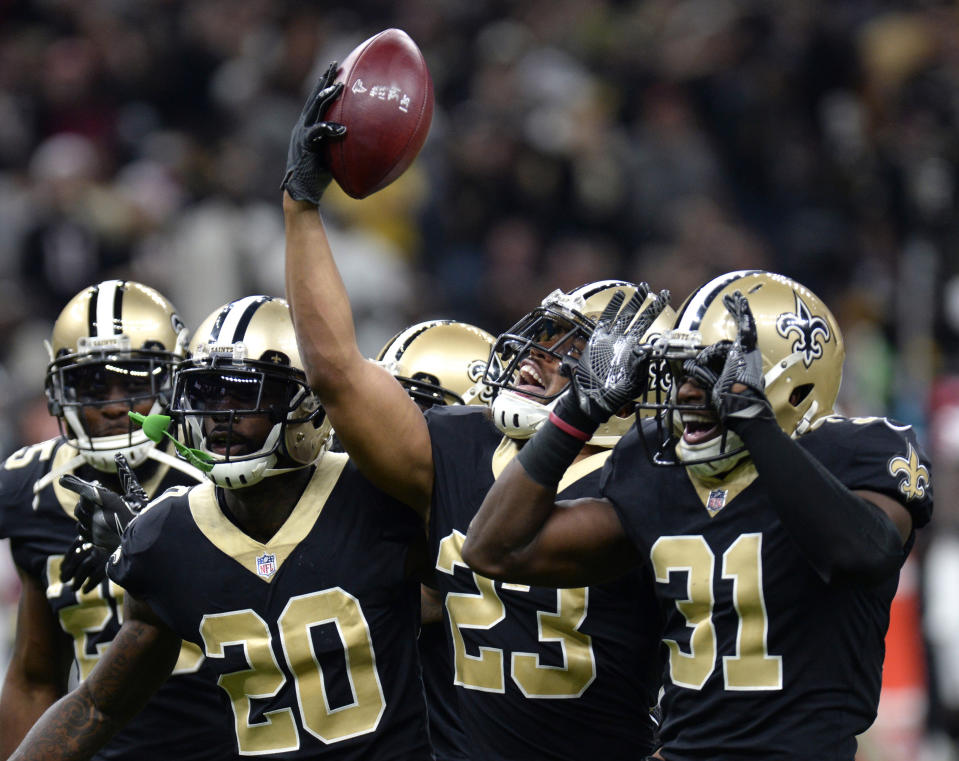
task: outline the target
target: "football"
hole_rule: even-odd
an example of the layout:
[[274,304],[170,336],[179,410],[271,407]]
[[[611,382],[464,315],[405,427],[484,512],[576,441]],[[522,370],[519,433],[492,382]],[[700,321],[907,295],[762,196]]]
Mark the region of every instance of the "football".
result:
[[395,180],[408,168],[423,146],[430,128],[433,111],[433,85],[424,57],[415,42],[402,30],[391,27],[363,42],[350,53],[338,69],[336,81],[344,83],[343,91],[327,110],[323,119],[347,125],[347,133],[343,139],[329,142],[326,149],[329,168],[338,185],[352,198],[363,198],[385,187]]

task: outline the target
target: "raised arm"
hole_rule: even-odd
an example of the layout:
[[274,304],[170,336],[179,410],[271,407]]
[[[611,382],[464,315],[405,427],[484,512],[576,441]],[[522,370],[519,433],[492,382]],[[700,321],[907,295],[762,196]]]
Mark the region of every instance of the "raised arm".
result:
[[125,621],[111,645],[87,678],[78,687],[51,706],[33,727],[11,757],[11,761],[76,761],[89,758],[137,713],[171,673],[179,655],[181,640],[157,618],[149,607],[132,599],[127,595],[124,607]]
[[335,64],[310,96],[291,137],[283,204],[286,234],[286,294],[291,308],[301,356],[307,372],[308,381],[322,401],[340,441],[361,470],[376,485],[425,515],[432,491],[433,467],[428,429],[420,411],[396,380],[386,371],[363,357],[357,345],[349,297],[337,269],[318,209],[319,198],[331,179],[322,162],[319,146],[323,140],[342,138],[344,127],[319,121],[327,104],[339,94],[339,85],[331,85]]

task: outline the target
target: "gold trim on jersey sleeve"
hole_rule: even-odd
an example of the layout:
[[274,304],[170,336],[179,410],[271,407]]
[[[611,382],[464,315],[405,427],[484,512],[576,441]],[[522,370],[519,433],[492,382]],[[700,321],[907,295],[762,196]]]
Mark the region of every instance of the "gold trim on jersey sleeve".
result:
[[612,449],[605,449],[577,462],[576,462],[567,469],[557,488],[557,493],[560,494],[567,488],[577,481],[583,478],[587,475],[602,468],[606,461],[612,453]]
[[249,572],[268,583],[275,577],[275,571],[267,577],[257,572],[257,560],[265,555],[273,555],[276,571],[313,527],[349,459],[345,453],[327,452],[319,460],[315,471],[306,489],[280,530],[267,543],[260,543],[244,533],[224,515],[216,501],[214,484],[206,483],[193,488],[189,492],[190,511],[198,528],[215,547],[232,558]]
[[[70,518],[75,520],[74,510],[78,501],[78,494],[61,486],[58,478],[52,482],[54,495],[62,509]],[[140,484],[151,499],[155,496],[162,481],[169,470],[169,466],[161,462],[152,477]],[[55,453],[51,467],[51,471],[56,471],[78,455],[78,450],[67,444],[63,444]]]
[[517,442],[507,437],[503,437],[493,454],[491,461],[491,468],[494,479],[497,479],[506,467],[519,452],[519,447]]
[[[612,449],[605,449],[570,465],[557,487],[557,493],[560,493],[577,481],[589,474],[603,467],[607,458],[611,455]],[[491,466],[494,479],[497,479],[509,463],[519,452],[518,442],[504,436],[491,458]]]

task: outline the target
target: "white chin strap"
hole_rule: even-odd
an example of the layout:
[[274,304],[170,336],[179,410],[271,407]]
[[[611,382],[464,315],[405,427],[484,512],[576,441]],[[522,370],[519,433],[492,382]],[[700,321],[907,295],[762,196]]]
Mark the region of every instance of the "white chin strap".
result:
[[218,463],[206,474],[207,478],[223,488],[234,489],[244,488],[258,483],[264,479],[304,468],[313,463],[286,468],[274,468],[277,458],[274,454],[265,458],[231,463]]
[[[713,439],[699,444],[689,444],[681,437],[676,446],[676,453],[679,460],[685,463],[689,462],[685,467],[693,473],[701,477],[714,478],[729,471],[740,461],[750,454],[744,449],[734,454],[723,457],[719,456],[723,450],[723,436],[721,435]],[[732,450],[742,449],[744,445],[740,437],[729,429],[726,433],[725,449]],[[717,458],[704,462],[695,462],[704,458]]]
[[545,405],[512,391],[501,390],[493,400],[491,407],[495,426],[506,436],[512,439],[523,440],[530,438],[546,420],[556,403],[556,399]]
[[[206,473],[206,477],[218,486],[228,489],[238,489],[248,487],[258,483],[264,479],[307,467],[313,463],[284,468],[274,468],[278,460],[276,453],[282,428],[282,424],[277,424],[272,429],[258,455],[249,456],[245,459],[233,461],[215,461],[211,470]],[[210,454],[203,437],[199,448]]]
[[231,462],[219,462],[213,465],[212,469],[205,475],[218,486],[229,489],[244,488],[258,483],[265,478],[277,460],[275,453],[271,455],[254,459]]
[[[155,447],[155,443],[146,437],[141,428],[129,433],[98,437],[91,437],[86,434],[76,409],[71,407],[64,410],[63,415],[74,438],[68,438],[68,443],[78,450],[84,461],[92,467],[102,472],[115,473],[117,469],[114,458],[116,454],[123,454],[132,469],[143,464],[148,459],[150,451]],[[155,414],[161,411],[159,403],[155,402],[148,414]]]
[[[510,439],[519,440],[529,439],[542,426],[557,403],[561,395],[546,404],[540,403],[512,391],[501,390],[494,399],[491,406],[494,423],[498,430]],[[606,448],[614,447],[621,437],[620,433],[611,433],[601,425],[586,444]]]

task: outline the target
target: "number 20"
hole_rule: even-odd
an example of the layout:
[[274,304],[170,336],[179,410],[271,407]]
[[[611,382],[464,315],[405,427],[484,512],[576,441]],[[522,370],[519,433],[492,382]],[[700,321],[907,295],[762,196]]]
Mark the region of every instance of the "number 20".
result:
[[[325,743],[332,743],[374,731],[385,709],[385,699],[377,671],[369,627],[358,600],[340,588],[331,589],[291,598],[278,619],[282,649],[294,678],[299,713],[305,730]],[[208,614],[201,620],[200,631],[208,658],[225,657],[225,646],[235,644],[243,646],[250,669],[221,675],[217,683],[229,694],[233,708],[238,743],[241,754],[262,754],[299,749],[300,743],[292,708],[283,708],[265,712],[262,723],[250,724],[251,699],[274,697],[286,682],[273,651],[272,640],[267,622],[254,611],[248,609],[221,614]],[[354,702],[337,708],[330,707],[322,670],[312,650],[310,629],[324,623],[335,623],[344,646]]]

